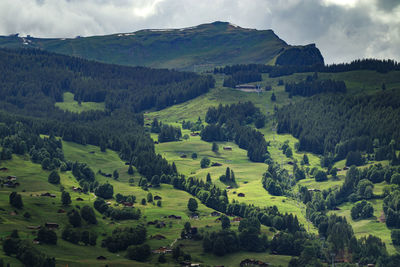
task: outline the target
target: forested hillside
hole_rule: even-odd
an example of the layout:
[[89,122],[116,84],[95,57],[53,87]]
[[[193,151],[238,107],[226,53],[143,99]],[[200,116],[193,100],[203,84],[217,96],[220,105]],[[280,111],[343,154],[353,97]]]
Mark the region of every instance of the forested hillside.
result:
[[105,102],[106,109],[110,111],[122,108],[131,112],[139,112],[145,109],[155,108],[159,109],[191,99],[204,93],[214,86],[213,78],[209,76],[200,76],[193,73],[172,71],[173,70],[159,70],[141,67],[128,67],[104,64],[66,56],[54,54],[39,50],[25,49],[13,50],[3,48],[0,52],[0,85],[2,89],[0,93],[2,105],[8,110],[29,110],[29,114],[44,112],[54,112],[54,103],[62,101],[63,92],[73,92],[77,101]]
[[331,154],[335,161],[343,159],[347,156],[350,151],[362,151],[374,155],[378,160],[387,159],[397,162],[396,154],[392,154],[392,148],[388,149],[392,142],[393,149],[399,149],[399,143],[391,140],[399,140],[400,136],[400,95],[399,90],[387,90],[371,95],[361,95],[357,96],[343,95],[317,95],[280,108],[277,113],[278,129],[278,133],[290,133],[299,139],[299,150],[303,150],[326,155]]

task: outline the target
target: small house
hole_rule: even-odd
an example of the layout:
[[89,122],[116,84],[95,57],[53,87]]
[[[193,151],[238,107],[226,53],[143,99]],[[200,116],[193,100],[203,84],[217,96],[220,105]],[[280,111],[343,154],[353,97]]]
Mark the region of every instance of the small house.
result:
[[245,194],[243,193],[238,193],[238,195],[237,193],[238,197],[245,197]]
[[181,217],[182,216],[170,215],[169,215],[168,218],[173,219],[179,219],[180,221]]
[[83,199],[79,197],[75,199],[77,200],[75,201],[83,201]]
[[161,247],[157,249],[152,251],[152,253],[157,254],[168,254],[172,253],[172,250],[166,247]]
[[166,239],[166,237],[160,234],[157,234],[153,236],[152,235],[151,239],[161,240]]
[[231,221],[236,222],[241,222],[239,221],[244,220],[240,217],[236,217]]
[[27,229],[33,230],[37,230],[41,229],[41,226],[39,225],[37,226],[27,226]]
[[232,151],[232,147],[228,146],[224,146],[223,149],[227,151]]
[[15,176],[7,176],[6,180],[7,179],[9,181],[16,181],[17,179],[17,177]]
[[211,216],[215,217],[220,216],[220,213],[216,211],[213,211],[211,214]]
[[59,225],[60,224],[47,222],[46,221],[45,225],[47,228],[54,229],[58,229]]
[[188,155],[184,154],[179,157],[181,158],[187,158],[187,156]]
[[105,260],[108,259],[104,256],[99,256],[98,255],[97,260]]
[[126,207],[132,207],[133,205],[133,203],[129,202],[123,202],[122,204]]
[[161,197],[156,195],[155,197],[154,195],[154,200],[161,200],[163,198]]
[[0,171],[5,172],[9,171],[7,170],[9,169],[5,167],[1,167],[3,168],[0,168]]
[[192,136],[199,136],[199,133],[197,132],[193,132],[189,134]]

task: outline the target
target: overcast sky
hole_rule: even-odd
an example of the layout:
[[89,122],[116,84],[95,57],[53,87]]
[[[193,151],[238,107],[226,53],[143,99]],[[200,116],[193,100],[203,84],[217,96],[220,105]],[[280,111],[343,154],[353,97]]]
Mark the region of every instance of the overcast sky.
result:
[[215,21],[227,21],[242,27],[261,29],[273,29],[278,36],[290,44],[303,44],[316,43],[327,63],[337,63],[358,58],[372,57],[377,58],[390,58],[400,61],[400,0],[0,0],[0,35],[19,33],[24,36],[29,34],[36,37],[74,37],[78,35],[85,36],[137,31],[141,29],[158,28],[182,28]]

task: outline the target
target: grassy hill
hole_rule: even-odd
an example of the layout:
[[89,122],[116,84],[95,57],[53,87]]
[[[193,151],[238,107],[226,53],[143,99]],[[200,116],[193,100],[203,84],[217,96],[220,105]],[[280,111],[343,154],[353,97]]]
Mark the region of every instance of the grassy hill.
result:
[[[211,144],[200,140],[200,137],[194,137],[190,136],[189,140],[180,142],[163,143],[156,145],[156,150],[170,161],[174,161],[177,165],[178,169],[184,173],[205,179],[207,173],[210,172],[212,179],[222,187],[226,186],[218,181],[219,176],[223,174],[226,166],[238,172],[238,179],[239,188],[230,190],[229,197],[243,202],[261,205],[277,205],[282,212],[292,212],[296,214],[304,225],[308,225],[305,216],[304,205],[298,204],[298,200],[285,197],[274,197],[261,187],[261,178],[266,169],[267,165],[260,163],[254,163],[247,160],[246,151],[239,149],[235,143],[218,143],[220,148],[219,154],[211,151]],[[295,96],[290,99],[284,90],[284,86],[277,86],[278,80],[282,79],[284,83],[304,80],[309,73],[299,73],[276,78],[270,78],[264,73],[263,81],[258,83],[262,86],[271,85],[272,91],[258,94],[254,92],[244,92],[222,86],[223,75],[215,75],[217,87],[208,93],[190,101],[159,111],[145,114],[145,119],[148,123],[154,118],[178,126],[182,120],[196,121],[200,117],[203,121],[208,107],[247,101],[251,101],[265,113],[272,114],[275,105],[280,106],[303,99],[303,97]],[[341,73],[318,73],[321,79],[345,80],[348,95],[366,94],[373,94],[381,90],[381,86],[384,82],[388,88],[393,89],[400,88],[400,76],[398,71],[394,71],[384,74],[373,71],[353,71]],[[393,253],[399,250],[391,243],[390,231],[385,224],[378,221],[382,211],[382,199],[372,201],[374,208],[374,217],[367,220],[352,220],[350,214],[353,203],[345,203],[339,206],[340,210],[331,212],[346,217],[353,227],[357,237],[373,234],[379,237],[385,242],[389,252]],[[268,149],[274,161],[281,163],[290,173],[293,167],[288,164],[289,159],[284,156],[280,148],[284,141],[288,140],[290,146],[294,152],[293,158],[300,162],[304,153],[295,152],[295,144],[299,140],[288,134],[277,134],[272,131],[273,121],[270,119],[266,127],[260,130],[271,144]],[[344,181],[346,171],[340,171],[336,180],[329,176],[326,182],[316,182],[314,178],[309,176],[298,183],[309,188],[323,190],[340,187]],[[212,167],[202,170],[199,163],[202,156],[210,157],[211,161],[223,163],[223,167]],[[320,156],[307,153],[310,160],[310,169],[314,167],[321,169]],[[374,194],[380,194],[385,183],[375,185]],[[244,192],[247,196],[239,199],[233,192]],[[192,152],[197,152],[200,157],[196,160],[192,160],[190,156]],[[233,151],[222,151],[224,144],[233,147]],[[345,161],[338,161],[335,166],[342,169],[345,165]],[[270,98],[273,91],[277,96],[276,102],[272,102]],[[316,231],[310,222],[310,231]],[[187,154],[188,158],[179,158],[183,154]],[[382,165],[387,165],[388,161],[382,161]],[[183,134],[188,133],[184,129]],[[370,162],[369,165],[377,162]]]
[[[132,33],[124,33],[102,36],[83,37],[56,39],[10,36],[0,36],[0,47],[23,47],[38,48],[54,52],[103,62],[126,65],[136,65],[160,68],[169,68],[199,71],[211,69],[215,66],[221,66],[231,64],[258,63],[265,64],[276,59],[278,55],[292,47],[279,38],[272,30],[258,30],[241,28],[226,22],[216,22],[209,24],[205,24],[194,27],[178,29],[143,30]],[[320,55],[316,47],[310,49]],[[303,48],[299,45],[296,49]]]
[[[62,206],[60,199],[60,187],[47,182],[49,171],[42,170],[40,165],[32,163],[27,156],[20,156],[14,155],[12,160],[2,161],[1,167],[8,167],[8,172],[0,174],[1,179],[7,175],[15,175],[21,185],[15,189],[1,188],[0,193],[0,237],[3,238],[9,235],[13,229],[18,229],[21,239],[32,241],[37,235],[26,227],[31,226],[42,225],[46,222],[54,222],[60,224],[60,229],[56,230],[58,237],[57,246],[38,244],[40,250],[48,255],[56,258],[58,265],[81,266],[103,266],[107,264],[111,266],[153,266],[157,263],[157,255],[152,256],[149,262],[143,263],[130,261],[124,257],[125,252],[115,254],[108,251],[100,246],[103,236],[110,233],[117,227],[131,226],[156,220],[163,220],[168,227],[162,228],[148,225],[148,243],[153,250],[163,246],[170,246],[179,237],[185,222],[189,221],[193,227],[206,227],[210,230],[220,229],[220,224],[210,214],[213,210],[200,203],[198,209],[199,219],[192,219],[187,208],[187,201],[192,196],[183,191],[174,189],[171,185],[163,185],[159,188],[150,188],[147,192],[137,186],[140,176],[137,172],[132,176],[127,173],[127,167],[114,151],[100,152],[99,147],[89,145],[85,146],[70,142],[63,142],[63,148],[66,159],[75,161],[86,162],[96,173],[100,168],[103,172],[110,173],[116,170],[120,173],[119,180],[110,179],[97,174],[96,178],[100,183],[108,182],[114,186],[114,191],[123,194],[135,195],[138,203],[134,205],[142,210],[142,216],[140,220],[114,221],[104,217],[96,211],[98,222],[97,226],[83,224],[82,229],[96,232],[99,237],[95,248],[89,246],[75,245],[61,239],[61,231],[68,223],[66,213],[58,213],[59,208],[68,211],[78,206],[91,205],[95,198],[93,194],[86,194],[74,192],[71,188],[79,185],[70,171],[61,173],[61,185],[71,194],[72,204],[68,207]],[[255,258],[276,265],[287,265],[291,257],[264,253],[248,253],[244,252],[236,253],[223,259],[214,255],[202,252],[202,241],[183,241],[177,242],[184,245],[184,250],[192,255],[193,262],[199,262],[210,265],[219,264],[230,266],[236,266],[242,260],[249,257]],[[22,194],[24,206],[23,210],[16,210],[8,205],[8,197],[11,191],[16,191]],[[162,197],[162,208],[150,203],[143,205],[139,204],[141,199],[146,197],[148,193]],[[20,262],[14,258],[5,256],[1,249],[0,257],[13,266],[22,266]],[[41,197],[39,195],[46,192],[55,194],[57,198]],[[169,219],[164,217],[172,214],[181,216],[182,220]],[[263,226],[261,230],[271,238],[273,233]],[[163,235],[166,239],[158,240],[150,237],[157,234]],[[95,259],[100,255],[105,256],[108,260],[102,261]],[[31,213],[31,218],[27,219],[22,216],[26,212]],[[168,263],[162,266],[176,266],[170,259]],[[232,229],[237,229],[239,222],[233,222]],[[132,186],[128,182],[129,178],[134,178],[135,182]],[[114,199],[110,200],[113,206],[117,204]],[[82,198],[84,201],[77,201],[76,198]]]

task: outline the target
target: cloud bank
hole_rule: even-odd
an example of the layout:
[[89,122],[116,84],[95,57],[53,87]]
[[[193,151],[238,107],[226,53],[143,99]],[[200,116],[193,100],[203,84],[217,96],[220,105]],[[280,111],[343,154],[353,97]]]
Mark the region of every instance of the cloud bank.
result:
[[16,33],[38,37],[66,37],[100,35],[124,32],[131,32],[142,29],[157,28],[182,28],[215,21],[228,21],[242,27],[261,29],[273,29],[277,35],[290,44],[301,44],[316,43],[328,63],[337,63],[365,57],[400,59],[400,1],[396,0],[254,0],[248,1],[238,0],[94,0],[1,0],[0,5],[0,36]]

